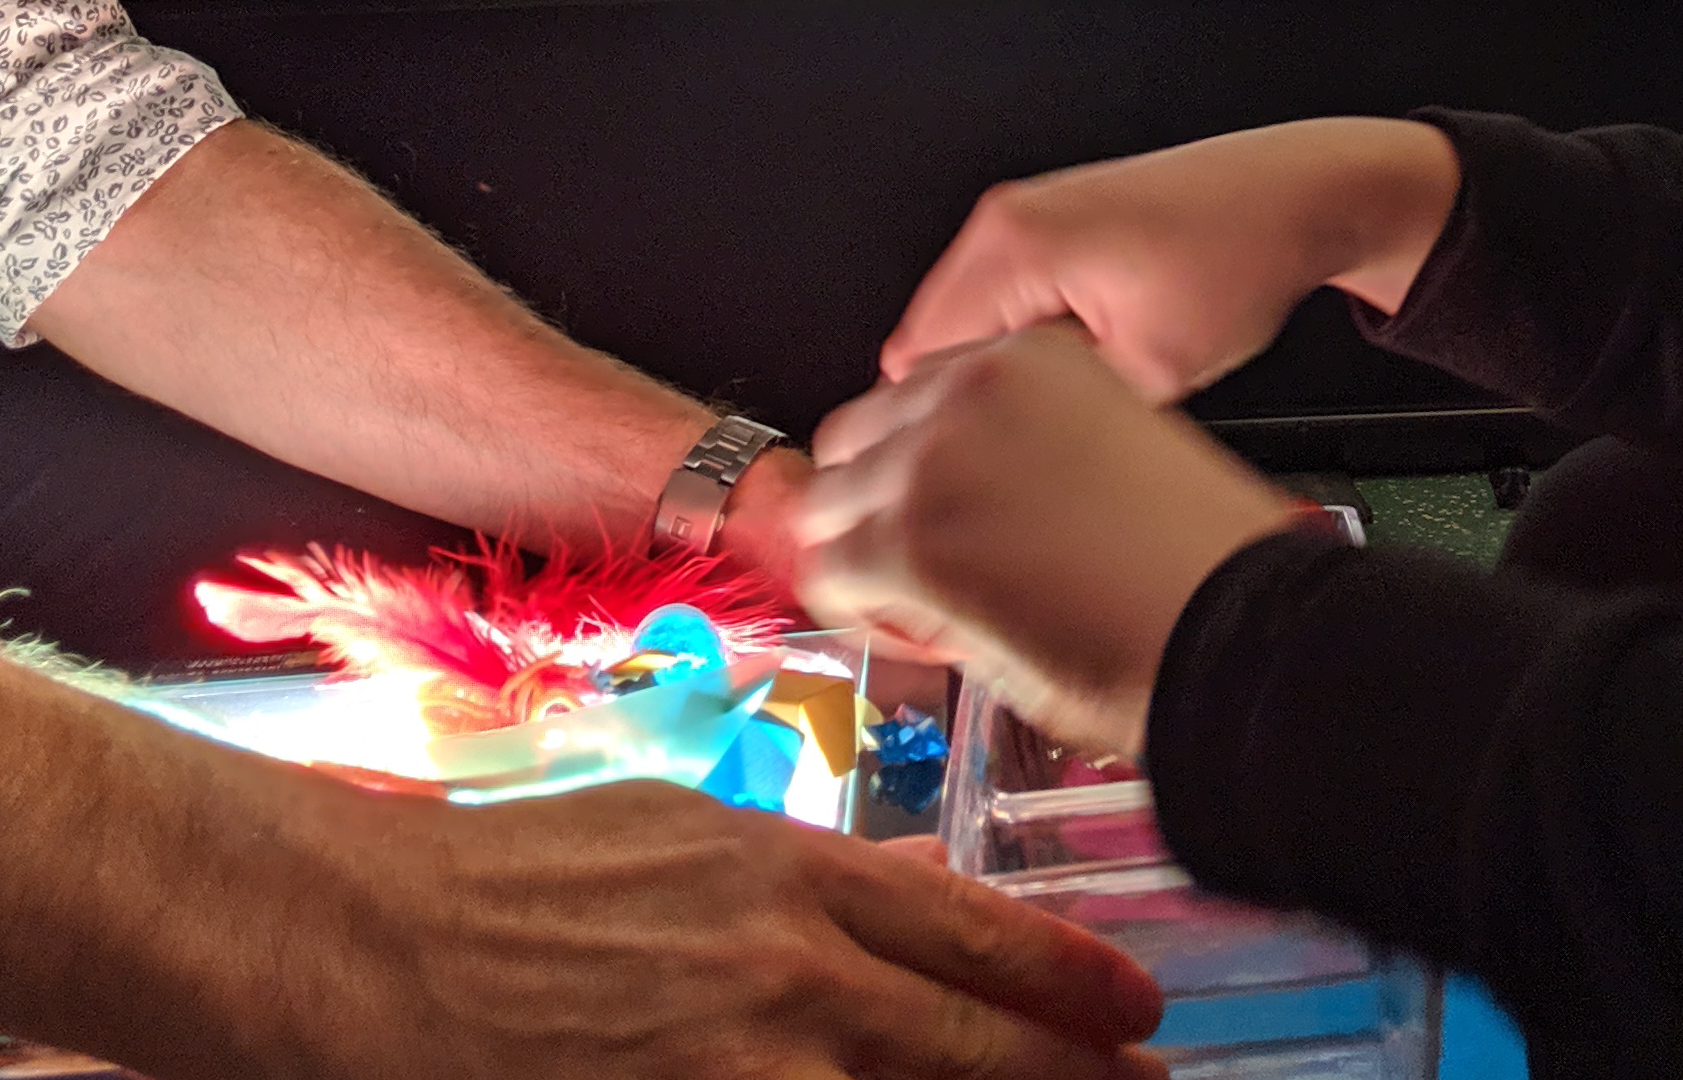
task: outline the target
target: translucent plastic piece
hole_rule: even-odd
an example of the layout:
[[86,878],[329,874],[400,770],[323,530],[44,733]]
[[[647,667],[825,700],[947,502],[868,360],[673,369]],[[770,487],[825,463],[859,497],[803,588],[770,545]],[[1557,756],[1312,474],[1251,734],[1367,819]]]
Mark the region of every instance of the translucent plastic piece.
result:
[[1266,911],[1203,895],[1174,863],[1155,828],[1150,786],[1127,768],[1086,762],[1037,736],[999,704],[991,688],[966,682],[957,705],[941,827],[955,869],[1097,932],[1125,949],[1151,971],[1164,989],[1168,1008],[1152,1044],[1169,1059],[1175,1080],[1347,1080],[1431,1080],[1437,1075],[1439,991],[1436,981],[1408,959],[1382,953],[1358,937],[1308,915]]
[[[851,678],[857,693],[866,693],[869,659],[836,633],[789,634],[782,648],[747,656],[728,666],[704,670],[591,707],[518,726],[468,734],[431,737],[414,706],[414,686],[393,678],[331,680],[319,675],[266,676],[148,685],[131,704],[199,734],[286,760],[352,772],[359,781],[388,775],[415,783],[390,785],[400,790],[430,790],[455,802],[473,805],[544,796],[624,779],[653,778],[703,788],[753,719],[779,669]],[[727,801],[766,805],[780,803],[784,812],[805,822],[851,832],[859,792],[857,771],[837,775],[817,744],[800,743],[781,799],[749,798],[763,791],[740,792]]]

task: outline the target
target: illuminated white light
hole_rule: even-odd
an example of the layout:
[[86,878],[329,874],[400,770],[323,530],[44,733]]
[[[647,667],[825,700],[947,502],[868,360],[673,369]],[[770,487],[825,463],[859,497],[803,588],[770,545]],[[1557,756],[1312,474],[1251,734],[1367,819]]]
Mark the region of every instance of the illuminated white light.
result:
[[[241,680],[237,692],[208,684],[143,691],[132,704],[179,727],[268,756],[302,764],[335,764],[425,781],[442,779],[429,750],[435,739],[422,709],[428,673],[394,671],[364,678],[327,680],[303,687],[293,680],[271,692],[258,680]],[[538,736],[538,748],[577,759],[595,756],[600,765],[576,769],[561,777],[454,789],[446,797],[460,805],[479,805],[560,794],[588,786],[640,777],[705,776],[714,762],[674,756],[662,745],[642,745],[615,725],[582,723],[549,729]],[[814,739],[804,740],[785,799],[788,815],[825,828],[842,826],[852,775],[835,778]],[[559,646],[568,663],[605,665],[625,657],[630,635],[610,632]],[[791,670],[851,679],[852,673],[838,660],[818,653],[789,652],[782,665]],[[749,715],[759,711],[771,689],[769,680],[737,705]]]
[[418,705],[421,687],[429,680],[423,673],[392,672],[355,680],[324,682],[307,695],[297,695],[289,708],[247,710],[225,717],[225,729],[240,744],[277,758],[300,763],[328,763],[384,772],[415,779],[432,780],[437,774],[427,749],[432,736]]
[[834,829],[842,824],[838,819],[846,788],[854,782],[854,774],[850,773],[842,777],[833,777],[829,764],[813,739],[806,739],[796,761],[795,768],[785,795],[785,813],[799,821]]

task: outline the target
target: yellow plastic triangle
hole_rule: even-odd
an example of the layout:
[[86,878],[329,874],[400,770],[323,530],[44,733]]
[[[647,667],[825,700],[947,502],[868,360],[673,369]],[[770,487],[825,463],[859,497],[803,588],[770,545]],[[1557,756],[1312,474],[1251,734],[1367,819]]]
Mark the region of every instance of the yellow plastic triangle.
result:
[[761,711],[799,730],[817,744],[833,775],[842,776],[856,767],[859,745],[859,713],[851,680],[827,675],[782,671],[776,677]]

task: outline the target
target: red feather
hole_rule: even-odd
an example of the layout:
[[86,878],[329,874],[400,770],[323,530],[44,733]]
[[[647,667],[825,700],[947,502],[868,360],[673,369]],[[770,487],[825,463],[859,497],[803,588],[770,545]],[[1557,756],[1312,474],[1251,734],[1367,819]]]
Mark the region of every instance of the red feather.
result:
[[201,579],[193,593],[213,625],[247,642],[266,643],[308,636],[325,647],[326,659],[352,675],[396,669],[434,670],[495,690],[508,678],[510,660],[470,616],[475,606],[474,588],[461,568],[439,564],[420,570],[387,567],[365,553],[360,557],[340,548],[331,555],[314,543],[301,556],[272,552],[262,556],[241,556],[238,560],[290,591],[277,594]]
[[549,559],[537,573],[527,578],[518,548],[504,540],[494,545],[482,538],[478,554],[434,552],[441,562],[473,568],[483,578],[483,614],[492,624],[507,631],[532,624],[547,627],[563,638],[581,636],[596,630],[634,630],[652,611],[672,603],[686,603],[704,612],[731,645],[756,648],[770,641],[793,624],[772,597],[768,581],[760,574],[730,570],[721,556],[704,556],[680,549],[654,556],[604,548],[602,553],[584,562],[570,562],[564,552]]
[[213,625],[247,642],[267,643],[309,636],[325,648],[325,657],[347,675],[371,675],[398,669],[431,674],[423,704],[430,722],[439,733],[507,726],[575,705],[593,687],[587,670],[558,662],[557,650],[567,641],[634,629],[649,613],[670,603],[688,603],[714,621],[732,654],[765,647],[790,625],[759,575],[730,572],[721,559],[682,552],[653,557],[611,551],[579,564],[559,554],[528,578],[519,549],[512,543],[481,540],[478,553],[435,551],[432,565],[419,569],[389,567],[370,556],[311,545],[302,555],[241,556],[240,561],[287,590],[278,594],[206,579],[195,584],[194,595]]

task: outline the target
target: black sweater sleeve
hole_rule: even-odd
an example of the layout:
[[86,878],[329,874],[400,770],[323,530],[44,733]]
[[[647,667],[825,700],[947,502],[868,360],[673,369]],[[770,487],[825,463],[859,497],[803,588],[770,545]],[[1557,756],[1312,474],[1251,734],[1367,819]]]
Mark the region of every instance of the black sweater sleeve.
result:
[[1395,318],[1356,302],[1356,320],[1369,340],[1390,350],[1421,359],[1545,412],[1569,427],[1671,449],[1683,446],[1683,136],[1653,127],[1623,126],[1553,134],[1516,117],[1426,109],[1412,115],[1447,132],[1463,167],[1461,190],[1447,225]]
[[1683,1077],[1683,610],[1659,595],[1577,594],[1407,550],[1352,550],[1321,538],[1294,534],[1267,539],[1237,554],[1202,586],[1176,625],[1151,708],[1147,757],[1165,838],[1194,876],[1212,888],[1261,903],[1319,910],[1379,939],[1483,976],[1527,1031],[1535,1076]]

